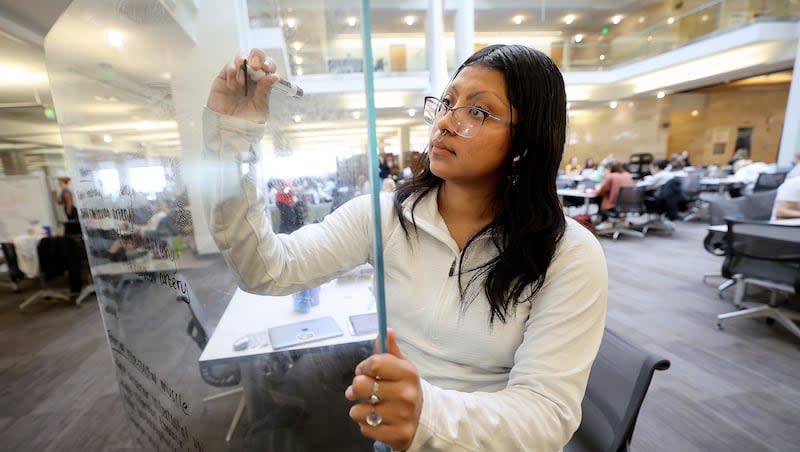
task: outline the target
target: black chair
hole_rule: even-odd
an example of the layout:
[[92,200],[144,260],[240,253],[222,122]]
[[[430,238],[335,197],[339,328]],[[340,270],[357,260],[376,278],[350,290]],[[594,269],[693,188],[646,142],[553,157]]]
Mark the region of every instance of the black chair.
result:
[[639,412],[647,392],[655,370],[666,370],[671,366],[668,360],[647,351],[610,330],[606,329],[598,354],[590,373],[586,392],[582,404],[582,420],[580,426],[564,449],[565,452],[621,452],[628,451]]
[[620,187],[615,208],[606,212],[612,225],[609,229],[597,229],[596,233],[599,235],[611,235],[613,240],[617,240],[621,234],[636,236],[640,238],[644,238],[647,232],[646,224],[641,230],[637,229],[637,225],[631,223],[630,217],[639,216],[643,215],[646,211],[644,203],[644,191],[634,186]]
[[[202,379],[211,386],[220,387],[235,387],[235,388],[204,398],[204,402],[231,396],[239,395],[238,405],[226,435],[226,442],[229,442],[245,408],[245,399],[242,388],[239,384],[241,379],[241,370],[238,362],[209,364],[201,362],[199,366]],[[210,333],[207,324],[207,319],[202,304],[193,291],[185,277],[179,274],[175,278],[181,282],[186,289],[186,293],[177,296],[177,301],[184,303],[189,307],[191,318],[187,326],[187,333],[198,346],[201,352],[207,344]]]
[[800,312],[779,307],[776,294],[780,292],[796,295],[800,292],[800,227],[759,222],[751,222],[727,219],[728,233],[726,237],[727,251],[722,274],[736,281],[736,294],[733,302],[738,308],[742,306],[748,285],[764,288],[771,291],[769,304],[717,315],[717,326],[721,329],[723,320],[745,318],[765,318],[774,319],[800,339],[800,329],[793,321],[800,321]]
[[[726,219],[738,219],[754,221],[766,221],[770,219],[772,208],[777,191],[771,190],[751,194],[736,198],[717,197],[710,201],[710,226],[717,226],[726,225]],[[717,256],[725,256],[727,251],[726,231],[718,231],[710,230],[704,239],[704,248],[710,253]],[[724,281],[718,285],[718,293],[721,298],[723,292],[734,285],[736,281],[731,278],[725,278],[722,272],[717,273],[708,273],[703,275],[703,283],[707,282],[707,278],[716,278],[723,277]]]
[[702,171],[689,172],[686,177],[681,178],[682,188],[686,210],[682,217],[683,221],[688,221],[702,216],[708,207],[708,202],[700,197],[702,190],[701,180],[704,176]]
[[781,172],[779,173],[760,173],[757,179],[753,188],[753,192],[757,192],[773,190],[778,188],[785,180],[787,173],[785,172]]

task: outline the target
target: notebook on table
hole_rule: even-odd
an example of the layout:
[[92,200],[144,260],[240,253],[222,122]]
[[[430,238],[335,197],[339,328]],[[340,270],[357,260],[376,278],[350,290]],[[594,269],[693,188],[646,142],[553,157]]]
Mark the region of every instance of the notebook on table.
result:
[[319,318],[268,328],[268,332],[272,346],[275,350],[304,344],[344,335],[341,329],[333,317],[327,316]]

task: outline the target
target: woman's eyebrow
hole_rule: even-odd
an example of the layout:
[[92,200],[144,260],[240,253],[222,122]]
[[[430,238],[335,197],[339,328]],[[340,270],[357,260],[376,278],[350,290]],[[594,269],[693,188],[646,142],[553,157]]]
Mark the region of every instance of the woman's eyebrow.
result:
[[494,97],[498,100],[504,105],[502,106],[508,108],[507,102],[494,92],[483,90],[485,91],[480,91],[469,94],[465,99],[470,100],[481,95],[482,95],[486,94]]

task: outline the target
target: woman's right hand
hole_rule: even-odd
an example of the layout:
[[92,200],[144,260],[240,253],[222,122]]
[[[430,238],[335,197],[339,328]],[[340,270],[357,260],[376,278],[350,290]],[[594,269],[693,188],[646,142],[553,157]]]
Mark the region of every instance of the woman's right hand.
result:
[[263,51],[259,49],[252,49],[247,59],[247,64],[252,68],[262,70],[268,75],[255,83],[248,76],[248,87],[246,97],[244,91],[245,76],[241,68],[243,61],[241,55],[237,55],[233,63],[225,65],[213,82],[206,105],[210,109],[220,114],[238,117],[259,123],[264,123],[268,117],[269,105],[269,96],[272,85],[280,78],[274,74],[276,66],[272,58],[267,58]]

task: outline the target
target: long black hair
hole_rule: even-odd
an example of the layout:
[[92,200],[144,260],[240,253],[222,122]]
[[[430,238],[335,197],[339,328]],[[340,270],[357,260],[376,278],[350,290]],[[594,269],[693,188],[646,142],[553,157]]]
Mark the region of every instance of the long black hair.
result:
[[[530,301],[542,287],[549,266],[565,230],[566,222],[556,191],[557,172],[562,157],[566,131],[566,96],[563,78],[556,64],[542,52],[520,45],[493,45],[481,49],[465,61],[457,70],[454,77],[467,66],[475,65],[498,70],[504,74],[508,99],[516,110],[516,124],[511,126],[511,148],[494,199],[495,208],[493,221],[469,240],[464,247],[458,267],[459,288],[464,310],[469,303],[464,296],[467,289],[485,274],[484,291],[491,307],[490,326],[496,318],[505,323],[510,308],[520,303]],[[412,216],[417,203],[427,194],[441,185],[443,180],[431,173],[429,154],[425,152],[412,181],[397,188],[394,199],[395,209],[404,230],[408,231],[402,209],[403,202],[413,195],[417,195],[411,207]],[[498,251],[498,256],[480,266],[463,286],[461,280],[464,257],[474,239],[487,231]]]

